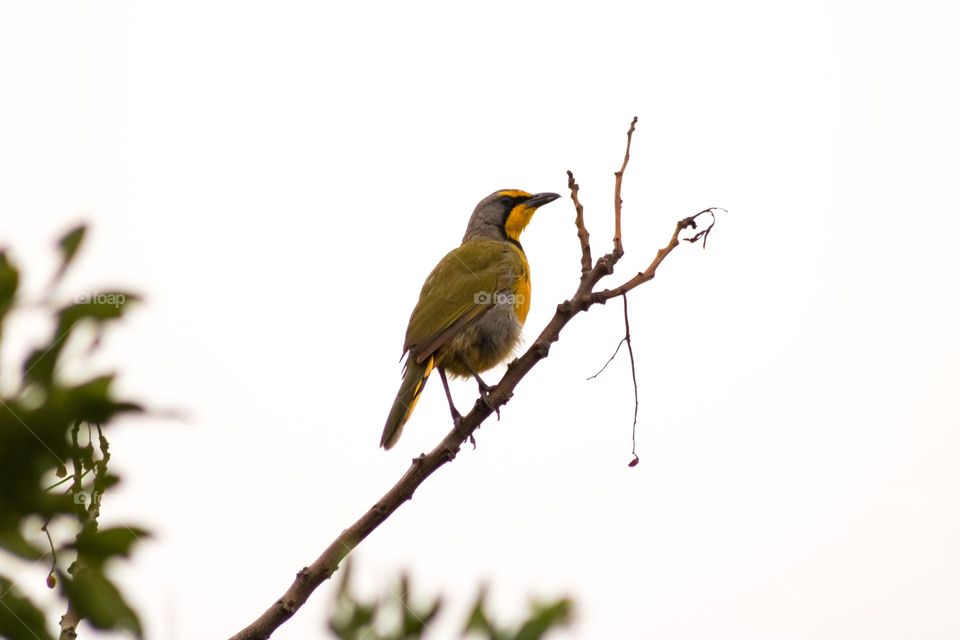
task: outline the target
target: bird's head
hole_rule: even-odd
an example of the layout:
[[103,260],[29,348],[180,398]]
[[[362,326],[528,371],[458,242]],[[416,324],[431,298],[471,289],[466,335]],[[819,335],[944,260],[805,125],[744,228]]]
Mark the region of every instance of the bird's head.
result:
[[482,239],[508,240],[518,243],[520,234],[530,221],[537,208],[559,198],[558,194],[548,192],[533,194],[520,190],[508,189],[497,191],[482,200],[476,207],[469,221],[463,240]]

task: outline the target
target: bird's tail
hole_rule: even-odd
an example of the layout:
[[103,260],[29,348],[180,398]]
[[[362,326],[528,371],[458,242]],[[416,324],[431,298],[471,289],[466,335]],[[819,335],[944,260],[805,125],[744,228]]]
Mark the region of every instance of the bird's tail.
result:
[[413,356],[409,356],[406,363],[402,383],[391,409],[385,424],[381,440],[380,446],[388,450],[394,446],[401,435],[403,427],[412,413],[427,380],[434,367],[434,357],[432,356],[423,363],[417,363]]

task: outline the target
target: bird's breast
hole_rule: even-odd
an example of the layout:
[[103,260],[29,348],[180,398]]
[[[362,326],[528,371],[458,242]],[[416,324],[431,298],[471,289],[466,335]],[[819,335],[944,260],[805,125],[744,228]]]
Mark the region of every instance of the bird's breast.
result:
[[523,251],[517,247],[512,248],[518,255],[519,259],[517,272],[514,275],[513,291],[514,297],[514,309],[517,318],[520,324],[524,324],[530,308],[531,300],[531,282],[530,277],[529,264]]
[[530,284],[529,272],[517,279],[515,287],[515,312],[521,326],[525,321],[530,308],[531,282]]

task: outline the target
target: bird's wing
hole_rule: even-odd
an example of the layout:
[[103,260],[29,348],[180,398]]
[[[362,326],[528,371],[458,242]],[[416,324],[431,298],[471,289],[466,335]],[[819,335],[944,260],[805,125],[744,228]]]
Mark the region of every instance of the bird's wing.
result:
[[492,307],[503,267],[505,251],[500,242],[475,241],[461,246],[447,254],[437,265],[426,280],[408,326],[404,348],[420,363],[450,341],[454,336],[474,322]]

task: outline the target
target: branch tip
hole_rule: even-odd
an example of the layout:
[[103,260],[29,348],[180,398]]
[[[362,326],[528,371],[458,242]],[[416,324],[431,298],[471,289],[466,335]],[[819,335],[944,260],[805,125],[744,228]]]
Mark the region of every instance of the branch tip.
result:
[[575,220],[575,224],[581,248],[581,283],[585,279],[592,268],[593,264],[592,259],[592,253],[589,238],[589,233],[585,225],[583,207],[578,197],[579,191],[579,186],[576,182],[572,171],[568,170],[568,187],[571,193],[571,198],[574,204],[576,213]]
[[621,193],[623,176],[630,158],[630,152],[633,134],[638,120],[638,116],[634,116],[627,131],[627,137],[625,153],[621,167],[619,171],[615,172],[614,201],[615,231],[613,241],[613,254],[618,258],[622,256],[624,252],[622,244],[621,221],[622,202]]

